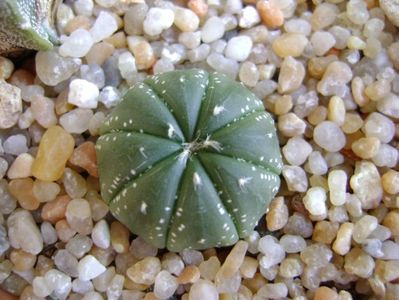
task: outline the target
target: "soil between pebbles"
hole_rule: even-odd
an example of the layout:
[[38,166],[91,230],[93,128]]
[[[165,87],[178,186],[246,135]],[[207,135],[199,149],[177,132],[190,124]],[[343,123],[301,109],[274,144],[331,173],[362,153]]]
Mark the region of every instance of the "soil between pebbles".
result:
[[[58,8],[56,25],[63,43],[50,52],[40,52],[16,66],[6,58],[0,58],[0,287],[24,299],[138,299],[226,300],[231,299],[399,299],[399,184],[398,161],[399,113],[399,41],[397,16],[387,9],[398,6],[397,1],[367,0],[294,1],[210,0],[169,1],[147,0],[79,0],[65,2]],[[275,118],[284,160],[282,187],[255,231],[246,239],[229,248],[173,253],[151,247],[112,218],[100,196],[94,144],[104,118],[128,88],[151,74],[192,67],[221,72],[239,80],[256,94]]]

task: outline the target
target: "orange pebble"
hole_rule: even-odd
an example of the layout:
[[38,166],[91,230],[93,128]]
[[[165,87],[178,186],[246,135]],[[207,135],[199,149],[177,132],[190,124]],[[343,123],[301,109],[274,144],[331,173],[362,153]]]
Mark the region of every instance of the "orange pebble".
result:
[[68,204],[71,198],[67,195],[63,195],[58,197],[53,201],[47,203],[42,207],[42,211],[41,216],[43,220],[48,221],[53,224],[63,219],[65,216],[66,209]]
[[280,8],[266,0],[262,0],[257,2],[256,7],[263,22],[267,27],[273,28],[278,27],[283,25],[284,21],[284,17],[283,13]]
[[96,161],[96,155],[95,146],[93,142],[88,141],[81,144],[76,148],[75,148],[73,153],[69,160],[71,163],[77,166],[81,167],[87,171],[90,175],[94,177],[98,177],[98,173]]
[[182,284],[193,283],[199,280],[200,276],[200,271],[198,267],[194,265],[190,265],[184,268],[184,269],[177,279],[179,284]]
[[206,15],[208,11],[208,7],[207,3],[203,0],[189,0],[187,4],[188,8],[189,8],[196,14],[200,17],[202,17]]
[[324,286],[320,287],[316,290],[313,300],[337,300],[339,299],[338,295],[336,291]]

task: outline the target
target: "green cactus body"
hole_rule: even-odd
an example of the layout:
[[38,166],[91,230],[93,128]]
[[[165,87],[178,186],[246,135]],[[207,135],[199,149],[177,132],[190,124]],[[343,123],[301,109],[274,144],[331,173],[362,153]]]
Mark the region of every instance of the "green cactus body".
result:
[[19,51],[24,48],[38,50],[48,50],[52,48],[53,44],[58,41],[57,34],[52,26],[53,22],[54,11],[57,7],[60,0],[2,0],[0,3],[0,54],[7,54],[15,51]]
[[127,92],[123,100],[108,117],[101,129],[101,134],[96,145],[102,195],[114,216],[134,233],[139,235],[152,245],[172,251],[179,251],[186,248],[203,249],[211,247],[231,245],[251,232],[278,190],[280,183],[279,176],[282,166],[281,156],[273,119],[264,109],[262,102],[243,86],[221,74],[194,69],[181,71],[174,71],[150,77]]

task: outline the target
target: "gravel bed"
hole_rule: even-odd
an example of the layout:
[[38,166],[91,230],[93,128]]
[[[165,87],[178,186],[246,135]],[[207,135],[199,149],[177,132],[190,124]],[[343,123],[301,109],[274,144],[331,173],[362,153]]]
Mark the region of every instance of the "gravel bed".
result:
[[[24,299],[115,299],[130,300],[181,299],[186,300],[341,299],[399,299],[399,183],[398,160],[399,116],[399,1],[371,0],[281,0],[180,0],[170,1],[148,0],[67,0],[58,8],[56,25],[63,43],[50,52],[41,52],[17,65],[0,56],[0,288]],[[94,145],[105,117],[128,88],[151,74],[192,67],[218,71],[239,80],[261,99],[276,121],[284,162],[281,189],[254,231],[245,239],[228,248],[214,248],[203,251],[190,250],[174,253],[152,247],[113,218],[100,195]]]

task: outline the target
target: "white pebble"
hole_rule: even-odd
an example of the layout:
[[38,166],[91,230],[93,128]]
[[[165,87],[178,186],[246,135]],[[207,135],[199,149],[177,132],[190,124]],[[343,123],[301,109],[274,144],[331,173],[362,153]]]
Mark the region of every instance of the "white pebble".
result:
[[99,220],[101,221],[97,222],[93,228],[91,235],[94,244],[98,247],[103,249],[107,249],[110,245],[111,241],[110,232],[108,224],[105,220]]
[[287,143],[282,149],[285,158],[289,164],[294,165],[302,165],[306,160],[312,151],[312,146],[306,141],[303,138],[299,137],[294,137],[289,139]]
[[143,28],[145,33],[151,36],[159,35],[162,31],[171,27],[174,21],[175,14],[174,14],[173,10],[156,7],[152,7],[147,13],[143,23]]
[[81,259],[78,264],[78,267],[79,279],[83,281],[91,280],[91,279],[95,278],[105,272],[106,270],[105,266],[100,263],[94,256],[90,255],[87,255]]
[[269,268],[281,262],[285,257],[285,251],[283,247],[281,246],[276,238],[270,235],[266,235],[259,240],[258,245],[258,249],[263,255],[260,260],[259,263],[263,268]]
[[199,23],[199,18],[192,10],[184,8],[178,7],[177,6],[174,12],[175,13],[174,22],[177,28],[184,32],[192,32],[198,29]]
[[70,82],[68,96],[68,102],[75,105],[80,108],[96,108],[98,103],[99,90],[96,85],[86,80],[80,79],[75,79]]
[[132,81],[136,77],[137,71],[136,65],[136,61],[134,57],[130,52],[126,51],[121,54],[118,58],[118,67],[120,71],[122,78],[126,79],[128,82]]
[[388,144],[381,144],[376,155],[372,157],[372,160],[376,166],[381,167],[387,167],[391,168],[395,167],[398,161],[399,153],[398,149]]
[[179,35],[178,39],[179,43],[183,44],[187,49],[194,49],[198,47],[200,45],[201,41],[201,32],[199,31],[195,31],[197,32],[183,32]]
[[366,119],[361,130],[365,133],[366,137],[375,137],[379,139],[383,143],[389,143],[395,135],[395,125],[393,121],[385,116],[377,112],[372,112]]
[[96,43],[103,40],[104,39],[111,36],[118,29],[118,25],[116,19],[109,13],[105,11],[101,11],[98,16],[94,24],[90,30],[93,40]]
[[304,192],[306,191],[308,186],[308,182],[307,177],[305,172],[301,167],[297,166],[284,166],[282,173],[285,180],[290,191]]
[[70,36],[65,38],[62,43],[59,49],[60,55],[67,57],[72,57],[79,58],[85,56],[89,51],[94,43],[93,39],[90,33],[86,29],[79,28],[73,32]]
[[5,140],[3,144],[3,148],[4,152],[10,154],[15,155],[19,155],[28,151],[27,140],[25,136],[25,135],[20,134],[16,134],[9,137]]
[[329,121],[324,121],[319,123],[314,130],[314,140],[317,145],[330,152],[336,152],[340,150],[345,146],[346,140],[345,135],[337,124],[333,122]]
[[189,293],[189,300],[218,300],[219,298],[218,292],[216,288],[213,284],[213,283],[207,280],[200,279],[191,286]]
[[218,17],[214,16],[206,20],[206,21],[202,28],[201,35],[202,41],[205,43],[210,43],[219,39],[224,35],[225,29],[223,21]]
[[34,278],[32,283],[33,289],[34,294],[38,297],[44,298],[50,295],[53,291],[53,289],[49,287],[44,277],[40,276],[38,276]]
[[69,133],[76,133],[80,134],[87,130],[89,127],[90,121],[93,116],[93,114],[92,110],[88,109],[77,108],[61,116],[59,120],[60,125]]
[[8,178],[10,179],[23,178],[30,177],[31,175],[31,168],[33,164],[34,160],[33,156],[28,153],[23,153],[17,156],[17,157],[11,165],[7,173]]
[[327,211],[326,203],[326,191],[321,187],[311,187],[307,192],[303,200],[304,205],[311,215],[317,216],[321,216],[326,215]]
[[328,165],[326,161],[319,151],[314,151],[309,155],[308,160],[308,166],[311,173],[315,175],[323,175],[327,173],[328,169]]
[[103,103],[106,108],[110,108],[115,106],[121,101],[121,97],[120,93],[118,89],[112,86],[105,86],[101,91],[99,95],[98,100],[99,102]]
[[240,36],[234,37],[229,40],[225,49],[225,53],[226,57],[233,59],[237,61],[243,61],[247,59],[251,51],[253,43],[250,37],[242,35],[243,36]]
[[333,170],[329,173],[328,178],[328,185],[330,193],[330,201],[333,205],[338,206],[345,204],[346,200],[346,190],[347,182],[348,178],[346,173],[344,171],[340,170]]
[[244,7],[241,11],[239,15],[239,26],[242,28],[250,28],[257,24],[261,21],[260,17],[255,7],[249,5]]
[[76,0],[73,4],[74,11],[79,15],[87,16],[89,17],[92,15],[94,4],[92,0]]
[[178,285],[177,279],[168,272],[164,270],[163,270],[156,276],[154,286],[154,292],[155,296],[161,299],[166,299],[172,297],[178,287],[179,283]]

